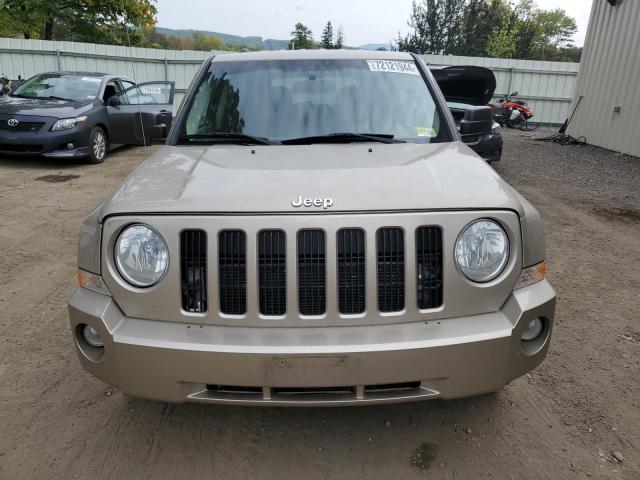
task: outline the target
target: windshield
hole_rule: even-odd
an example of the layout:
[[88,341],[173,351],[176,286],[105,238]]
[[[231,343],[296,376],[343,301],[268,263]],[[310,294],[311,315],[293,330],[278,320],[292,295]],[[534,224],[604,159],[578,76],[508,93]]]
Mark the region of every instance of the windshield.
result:
[[74,100],[93,100],[97,98],[100,89],[102,78],[95,76],[69,74],[59,73],[48,73],[34,76],[18,87],[12,92],[12,96],[31,98],[54,98]]
[[273,61],[213,62],[198,88],[179,133],[182,138],[222,134],[243,134],[273,141],[280,141],[342,133],[388,135],[405,141],[425,143],[449,140],[449,136],[439,109],[414,61],[344,60],[279,60]]

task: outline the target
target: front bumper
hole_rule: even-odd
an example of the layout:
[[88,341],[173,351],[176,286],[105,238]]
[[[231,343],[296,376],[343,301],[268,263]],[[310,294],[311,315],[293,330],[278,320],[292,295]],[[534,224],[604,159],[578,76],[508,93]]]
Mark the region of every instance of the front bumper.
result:
[[[61,158],[84,157],[88,155],[89,151],[88,147],[89,133],[86,126],[54,132],[49,130],[50,126],[48,122],[39,132],[27,132],[4,130],[0,130],[0,154],[14,156],[29,156],[40,155],[53,158]],[[74,144],[73,148],[67,148],[70,143]]]
[[[292,406],[321,406],[403,402],[434,398],[458,398],[496,391],[537,366],[546,356],[552,331],[555,308],[555,292],[547,280],[514,292],[500,311],[494,313],[424,322],[417,318],[415,323],[376,326],[288,328],[272,327],[228,327],[153,321],[125,317],[111,297],[80,288],[75,291],[69,302],[70,323],[81,364],[93,375],[131,395],[160,401]],[[521,336],[529,322],[536,317],[544,318],[545,330],[536,341],[523,343]],[[100,333],[105,345],[103,350],[91,347],[82,340],[80,331],[83,324],[92,325]]]

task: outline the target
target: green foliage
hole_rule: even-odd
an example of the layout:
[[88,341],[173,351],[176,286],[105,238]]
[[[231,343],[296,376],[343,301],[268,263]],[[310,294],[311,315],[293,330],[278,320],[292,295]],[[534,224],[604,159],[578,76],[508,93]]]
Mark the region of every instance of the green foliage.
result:
[[577,30],[576,22],[561,9],[547,10],[539,9],[533,0],[520,0],[516,3],[509,3],[505,0],[421,0],[420,4],[414,1],[411,16],[408,23],[412,30],[408,35],[399,37],[396,41],[396,49],[421,53],[449,54],[475,56],[495,56],[503,58],[540,59],[548,60],[579,61],[580,50],[575,48],[571,41]]
[[333,39],[334,37],[333,27],[330,21],[328,21],[323,31],[320,43],[320,48],[327,49],[333,49],[334,47]]
[[26,14],[24,17],[21,12],[13,13],[4,7],[4,2],[0,0],[0,37],[22,37],[29,38],[38,36],[38,29],[34,26],[33,22],[25,22]]
[[343,31],[341,25],[338,29],[337,33],[334,35],[333,24],[329,21],[324,28],[321,40],[318,46],[323,49],[342,49],[344,46],[344,36]]
[[317,48],[317,44],[313,41],[313,33],[308,27],[301,23],[297,23],[294,30],[291,33],[292,38],[289,43],[289,49],[313,49]]
[[208,36],[201,32],[194,32],[193,35],[194,50],[210,51],[213,50],[222,50],[224,46],[222,40],[217,37],[213,36]]
[[[106,2],[102,0],[2,0],[0,4],[0,30],[12,29],[15,34],[20,34],[26,38],[38,37],[49,40],[89,41],[94,43],[125,44],[129,41],[136,44],[142,40],[136,28],[155,25],[156,8],[154,4],[156,0],[119,0],[115,2]],[[11,19],[5,23],[6,18]]]
[[486,53],[488,57],[507,58],[513,58],[516,52],[517,46],[517,33],[510,30],[505,24],[501,29],[495,28],[493,34],[488,38]]

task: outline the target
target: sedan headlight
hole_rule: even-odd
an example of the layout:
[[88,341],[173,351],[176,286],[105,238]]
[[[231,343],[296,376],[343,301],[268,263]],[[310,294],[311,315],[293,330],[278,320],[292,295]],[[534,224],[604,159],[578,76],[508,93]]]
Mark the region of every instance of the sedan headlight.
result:
[[62,119],[55,122],[50,131],[57,131],[70,129],[79,126],[83,125],[87,120],[87,116],[82,116],[74,118]]
[[501,133],[501,125],[496,122],[494,122],[492,128],[492,134],[495,135],[500,135]]
[[509,258],[509,242],[507,234],[497,222],[487,219],[481,219],[473,222],[464,229],[458,238],[455,249],[455,259],[460,270],[469,280],[480,283],[488,282],[499,276],[506,266]]
[[143,288],[155,285],[162,279],[168,267],[169,261],[169,255],[167,246],[161,235],[148,225],[140,224],[135,224],[127,227],[121,232],[115,244],[114,255],[116,267],[121,276],[129,283],[134,286]]

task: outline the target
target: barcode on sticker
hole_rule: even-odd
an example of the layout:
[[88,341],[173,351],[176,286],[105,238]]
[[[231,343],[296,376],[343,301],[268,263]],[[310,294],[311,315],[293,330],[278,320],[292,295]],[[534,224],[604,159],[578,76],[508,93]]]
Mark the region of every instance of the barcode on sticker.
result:
[[160,87],[140,87],[141,93],[144,94],[155,95],[159,95],[162,93]]
[[414,62],[393,61],[387,60],[367,60],[370,71],[375,72],[380,72],[397,73],[415,75],[419,76],[420,74]]

